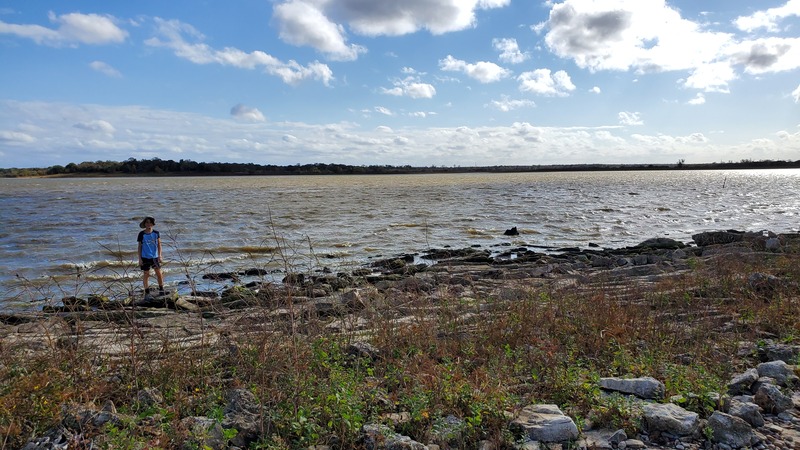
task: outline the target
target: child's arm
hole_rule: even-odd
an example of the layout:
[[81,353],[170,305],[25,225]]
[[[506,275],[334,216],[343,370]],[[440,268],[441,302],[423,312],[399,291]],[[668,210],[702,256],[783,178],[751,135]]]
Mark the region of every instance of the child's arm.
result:
[[160,261],[162,257],[162,245],[160,237],[157,240],[158,250],[158,254],[157,252],[158,258]]
[[142,243],[141,240],[138,244],[138,249],[137,251],[138,255],[138,259],[140,266],[142,263]]

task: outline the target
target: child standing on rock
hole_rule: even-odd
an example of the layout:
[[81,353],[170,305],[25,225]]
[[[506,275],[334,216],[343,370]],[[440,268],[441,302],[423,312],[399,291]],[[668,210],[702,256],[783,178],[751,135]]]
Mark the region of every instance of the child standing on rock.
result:
[[164,289],[163,276],[161,270],[161,262],[162,248],[159,231],[153,229],[156,220],[153,217],[147,216],[139,225],[143,230],[139,232],[137,239],[138,243],[138,249],[139,265],[143,273],[143,286],[147,297],[150,293],[149,285],[150,269],[153,268],[159,287],[159,295],[165,295]]

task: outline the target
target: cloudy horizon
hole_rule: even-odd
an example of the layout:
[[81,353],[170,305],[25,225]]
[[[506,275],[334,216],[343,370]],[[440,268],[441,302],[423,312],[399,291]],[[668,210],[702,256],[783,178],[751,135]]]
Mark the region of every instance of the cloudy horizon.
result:
[[274,0],[227,5],[186,2],[111,4],[78,1],[65,4],[50,0],[32,4],[0,1],[0,136],[0,167],[44,167],[84,161],[158,158],[285,165],[315,163],[466,166],[619,163],[698,163],[768,159],[799,160],[800,148],[800,0],[763,1],[754,6],[744,1],[576,0],[528,2],[520,0],[433,0],[399,3],[392,0]]

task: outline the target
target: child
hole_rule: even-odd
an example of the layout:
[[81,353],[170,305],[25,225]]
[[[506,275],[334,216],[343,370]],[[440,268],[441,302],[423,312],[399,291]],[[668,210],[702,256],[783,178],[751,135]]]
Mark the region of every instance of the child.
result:
[[161,270],[161,263],[162,247],[159,232],[153,229],[155,222],[154,218],[148,216],[138,225],[145,230],[140,231],[137,238],[138,246],[139,265],[143,273],[143,284],[146,296],[150,294],[149,283],[150,269],[152,268],[156,276],[159,287],[159,295],[165,295],[164,289],[163,278]]

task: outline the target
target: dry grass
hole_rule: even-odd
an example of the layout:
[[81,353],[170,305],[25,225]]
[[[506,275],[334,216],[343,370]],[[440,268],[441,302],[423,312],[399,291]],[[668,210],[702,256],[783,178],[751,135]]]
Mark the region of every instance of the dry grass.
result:
[[[62,421],[64,405],[101,405],[110,400],[128,420],[116,425],[84,430],[72,448],[87,448],[88,439],[104,448],[178,448],[186,436],[179,419],[192,416],[221,417],[228,389],[245,388],[253,392],[266,411],[262,436],[251,448],[300,448],[327,443],[343,448],[355,448],[362,424],[384,421],[387,413],[408,413],[395,429],[425,443],[448,414],[464,419],[455,447],[468,448],[479,439],[491,439],[503,449],[515,440],[507,430],[507,413],[533,402],[556,403],[578,421],[636,428],[635,415],[623,400],[601,396],[596,381],[603,376],[652,376],[666,383],[667,395],[724,392],[728,379],[753,361],[736,358],[739,341],[757,343],[766,338],[789,343],[800,343],[800,262],[795,248],[786,254],[731,254],[689,261],[689,269],[668,276],[620,280],[612,272],[595,274],[579,283],[542,283],[538,280],[498,280],[505,290],[490,291],[478,285],[439,284],[435,290],[389,290],[377,302],[359,313],[369,324],[368,329],[334,333],[325,328],[332,318],[296,314],[301,305],[290,300],[282,304],[294,320],[272,314],[276,305],[255,307],[225,327],[198,314],[185,314],[194,333],[168,328],[156,336],[136,318],[114,327],[115,346],[122,344],[123,352],[104,352],[87,343],[96,323],[50,320],[52,337],[35,347],[5,344],[0,349],[0,438],[2,448],[17,448]],[[381,351],[379,360],[355,359],[345,354],[348,343],[367,340]],[[756,272],[778,276],[782,282],[775,286],[760,288],[747,281]],[[157,388],[164,396],[163,404],[147,405],[136,396],[144,388]],[[189,333],[195,340],[183,346]]]

